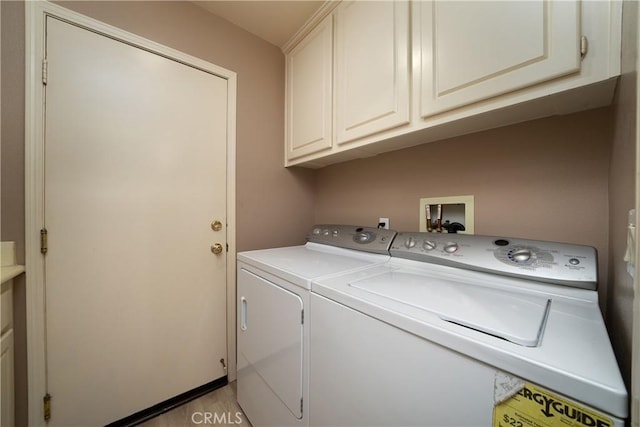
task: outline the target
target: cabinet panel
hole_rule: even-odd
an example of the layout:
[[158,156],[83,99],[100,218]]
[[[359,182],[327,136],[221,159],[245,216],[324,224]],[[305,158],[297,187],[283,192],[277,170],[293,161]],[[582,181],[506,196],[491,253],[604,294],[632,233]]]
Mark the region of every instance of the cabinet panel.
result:
[[287,82],[286,86],[287,136],[287,158],[290,159],[317,152],[332,146],[332,78],[333,52],[333,17],[329,16],[303,41],[292,51],[287,55],[286,64]]
[[528,0],[513,2],[504,1],[460,2],[438,1],[420,2],[421,48],[421,115],[425,117],[559,77],[580,70],[580,12],[578,1],[560,1]]
[[408,3],[403,1],[394,2],[386,1],[371,2],[365,1],[351,1],[342,3],[336,11],[336,47],[335,70],[336,99],[335,108],[336,139],[339,144],[387,129],[409,123],[409,10]]
[[14,418],[15,414],[14,403],[14,342],[13,319],[13,280],[6,280],[0,287],[0,375],[0,427],[11,427],[15,425]]
[[0,388],[1,392],[0,397],[0,427],[11,427],[15,425],[14,418],[14,348],[13,329],[10,330],[4,334],[0,340]]
[[2,284],[0,292],[0,335],[3,334],[13,327],[13,293],[12,289],[14,281],[10,280]]

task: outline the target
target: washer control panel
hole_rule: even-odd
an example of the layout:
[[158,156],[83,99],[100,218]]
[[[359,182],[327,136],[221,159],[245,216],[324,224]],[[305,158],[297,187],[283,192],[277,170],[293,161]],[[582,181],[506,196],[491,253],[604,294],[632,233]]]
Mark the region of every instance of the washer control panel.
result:
[[438,264],[511,276],[527,279],[588,289],[596,289],[597,281],[597,257],[595,248],[580,245],[512,238],[455,234],[417,233],[402,233],[397,234],[390,250],[391,256]]
[[357,250],[388,255],[391,244],[396,234],[394,230],[380,229],[370,227],[343,225],[320,224],[314,225],[307,237],[307,241],[317,243]]

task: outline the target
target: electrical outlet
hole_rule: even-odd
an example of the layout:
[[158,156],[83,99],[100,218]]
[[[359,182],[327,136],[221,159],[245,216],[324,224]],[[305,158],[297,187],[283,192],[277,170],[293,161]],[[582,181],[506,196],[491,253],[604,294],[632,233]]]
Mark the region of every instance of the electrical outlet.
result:
[[389,218],[379,218],[377,228],[388,229],[389,229]]

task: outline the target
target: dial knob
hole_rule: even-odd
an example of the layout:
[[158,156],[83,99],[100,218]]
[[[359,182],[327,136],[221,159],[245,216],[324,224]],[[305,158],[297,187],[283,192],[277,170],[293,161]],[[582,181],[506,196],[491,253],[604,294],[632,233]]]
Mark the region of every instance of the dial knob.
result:
[[436,248],[437,246],[436,242],[435,242],[431,240],[425,240],[423,244],[423,248],[426,250],[432,250]]
[[366,243],[372,240],[373,238],[373,234],[369,232],[359,232],[361,233],[357,233],[354,237],[354,240],[359,243]]
[[529,249],[524,248],[522,249],[518,249],[513,252],[512,251],[511,258],[512,260],[519,263],[523,263],[529,260],[533,255],[532,251]]
[[448,253],[452,253],[457,251],[459,247],[458,244],[454,242],[450,242],[445,245],[444,250]]
[[413,237],[409,237],[405,242],[405,246],[409,249],[415,247],[416,243],[415,239]]

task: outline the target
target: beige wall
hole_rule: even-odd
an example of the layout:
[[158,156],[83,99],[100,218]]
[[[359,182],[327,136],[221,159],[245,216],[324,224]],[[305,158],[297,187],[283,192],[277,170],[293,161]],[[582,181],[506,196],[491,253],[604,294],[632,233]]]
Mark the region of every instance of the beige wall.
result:
[[609,236],[610,254],[608,316],[608,324],[609,332],[627,387],[630,385],[633,318],[633,280],[627,273],[624,258],[626,246],[628,211],[635,207],[635,186],[636,166],[635,162],[636,142],[636,122],[637,74],[636,59],[638,52],[638,30],[637,26],[638,6],[637,1],[625,1],[623,5],[623,41],[622,74],[618,84],[614,105],[614,130],[609,181],[610,225]]
[[17,242],[17,256],[20,263],[24,263],[24,77],[24,9],[21,2],[8,2],[2,1],[1,26],[1,71],[2,75],[1,84],[1,112],[2,116],[0,165],[1,171],[0,231],[2,240],[12,240]]
[[419,225],[418,204],[420,197],[475,195],[475,234],[498,235],[587,244],[598,248],[601,283],[607,276],[608,248],[608,206],[607,183],[609,151],[611,136],[611,109],[598,109],[573,115],[547,118],[423,145],[370,158],[335,165],[319,170],[317,175],[316,222],[342,222],[374,225],[380,216],[390,218],[391,229],[417,231]]
[[[188,2],[61,2],[64,6],[237,72],[238,76],[237,153],[237,229],[239,250],[300,243],[311,222],[374,224],[379,216],[390,217],[392,229],[418,230],[418,198],[470,194],[475,195],[476,233],[565,241],[595,246],[599,253],[602,302],[606,301],[607,289],[611,295],[609,315],[610,331],[626,374],[630,342],[630,289],[619,260],[627,209],[633,207],[633,188],[629,189],[630,162],[633,157],[631,134],[636,127],[626,115],[636,96],[626,94],[636,91],[629,77],[622,78],[616,109],[607,108],[561,117],[553,117],[433,143],[371,158],[335,165],[316,171],[282,167],[284,80],[284,59],[279,49]],[[24,236],[24,131],[24,103],[23,4],[2,1],[2,183],[1,240],[16,240],[23,260]],[[614,147],[611,154],[612,121],[615,125]]]

